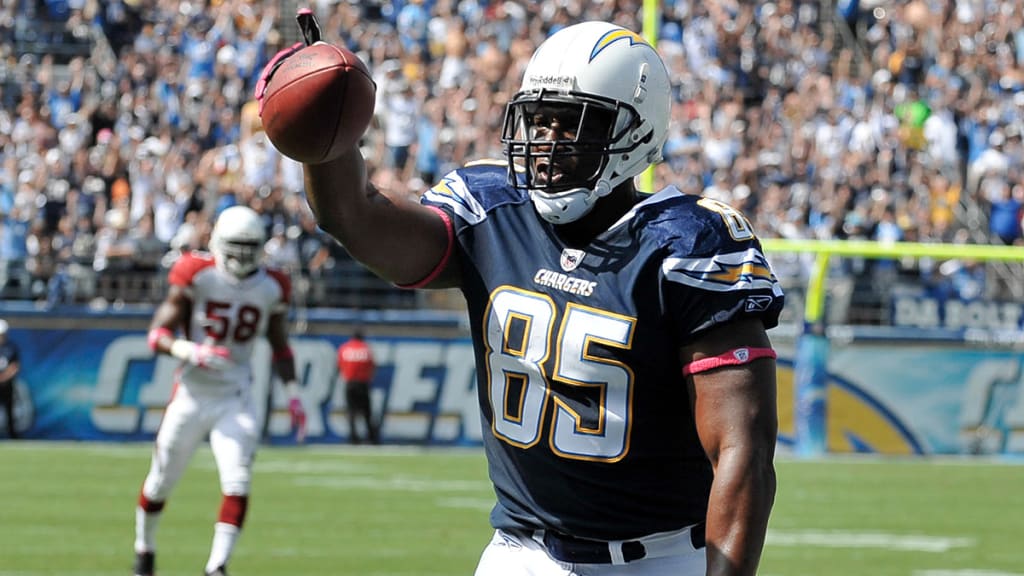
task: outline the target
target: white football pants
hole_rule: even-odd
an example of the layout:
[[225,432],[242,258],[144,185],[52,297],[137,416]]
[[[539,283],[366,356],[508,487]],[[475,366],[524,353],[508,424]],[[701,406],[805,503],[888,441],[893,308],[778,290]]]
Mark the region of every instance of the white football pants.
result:
[[663,539],[669,546],[661,546],[663,555],[648,557],[623,564],[574,564],[558,561],[550,556],[541,542],[536,539],[497,530],[488,546],[484,549],[474,576],[704,576],[706,571],[706,557],[704,548],[695,549],[691,543],[688,529],[665,534]]
[[150,470],[143,484],[143,494],[151,501],[165,501],[179,480],[199,444],[209,435],[210,444],[218,469],[222,495],[247,495],[249,491],[252,464],[259,437],[255,419],[247,399],[236,395],[220,398],[195,398],[182,388],[178,388],[166,409],[157,435]]

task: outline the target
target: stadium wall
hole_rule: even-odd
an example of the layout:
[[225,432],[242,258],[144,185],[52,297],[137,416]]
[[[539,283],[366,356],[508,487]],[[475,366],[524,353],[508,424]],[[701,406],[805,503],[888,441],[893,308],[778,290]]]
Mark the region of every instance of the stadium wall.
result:
[[[834,453],[858,452],[904,455],[983,453],[1024,455],[1024,373],[1017,345],[974,338],[966,331],[832,327],[822,361],[827,410],[825,421],[826,451]],[[373,388],[373,403],[383,416],[382,437],[385,444],[474,445],[480,442],[481,432],[476,403],[471,342],[458,313],[405,312],[367,313],[337,311],[316,313],[304,319],[304,331],[292,338],[310,417],[307,442],[345,443],[348,433],[343,388],[335,364],[336,349],[356,323],[364,325],[380,366]],[[153,438],[171,390],[175,359],[153,356],[145,341],[150,311],[12,311],[9,307],[0,311],[11,323],[10,337],[21,346],[22,362],[16,418],[26,438],[52,440],[146,441]],[[254,367],[258,416],[265,422],[267,443],[291,444],[286,394],[271,375],[268,351],[258,350]],[[771,331],[779,357],[780,449],[793,448],[796,431],[795,397],[797,342],[794,331],[783,328]]]

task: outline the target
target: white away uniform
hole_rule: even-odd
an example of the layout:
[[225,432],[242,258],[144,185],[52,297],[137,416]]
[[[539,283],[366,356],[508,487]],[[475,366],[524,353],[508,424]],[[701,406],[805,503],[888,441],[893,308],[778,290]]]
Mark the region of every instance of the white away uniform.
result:
[[191,298],[192,306],[185,337],[194,342],[228,347],[235,366],[231,370],[220,371],[183,362],[176,374],[174,391],[157,434],[154,457],[143,487],[145,497],[154,501],[165,500],[185,469],[198,444],[208,435],[219,472],[222,493],[226,495],[247,495],[249,490],[252,459],[259,440],[259,430],[251,408],[250,390],[252,377],[250,362],[256,339],[264,337],[270,316],[288,309],[290,282],[286,274],[262,268],[247,278],[239,279],[217,268],[211,255],[200,253],[185,253],[175,264],[169,274],[169,283],[185,288]]

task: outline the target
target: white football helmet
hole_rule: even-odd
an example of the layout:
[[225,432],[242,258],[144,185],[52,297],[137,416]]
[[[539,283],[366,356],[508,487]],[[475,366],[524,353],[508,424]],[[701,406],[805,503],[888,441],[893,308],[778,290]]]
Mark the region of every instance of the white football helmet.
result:
[[218,268],[238,278],[244,278],[256,271],[260,264],[266,238],[264,223],[259,215],[253,210],[245,206],[233,206],[224,210],[218,217],[211,235],[210,248]]
[[[527,189],[539,215],[556,225],[575,221],[588,213],[599,198],[661,159],[670,116],[670,82],[667,70],[658,53],[640,35],[611,23],[591,21],[563,28],[547,39],[534,54],[525,71],[521,89],[507,105],[502,140],[509,165],[509,179],[514,186]],[[559,133],[553,134],[545,125],[553,117],[560,121]],[[517,179],[516,172],[526,170],[523,183]]]

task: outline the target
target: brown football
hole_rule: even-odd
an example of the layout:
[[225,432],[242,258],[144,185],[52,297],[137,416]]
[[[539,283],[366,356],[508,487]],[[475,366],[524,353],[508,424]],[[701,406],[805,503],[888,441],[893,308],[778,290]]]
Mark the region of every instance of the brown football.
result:
[[365,64],[350,50],[322,42],[318,42],[300,50],[284,60],[271,77],[264,92],[261,118],[264,129],[271,142],[283,154],[302,163],[321,163],[335,158],[355,147],[369,125],[373,115],[375,100],[375,85]]

